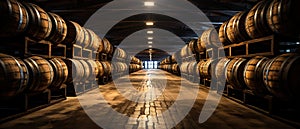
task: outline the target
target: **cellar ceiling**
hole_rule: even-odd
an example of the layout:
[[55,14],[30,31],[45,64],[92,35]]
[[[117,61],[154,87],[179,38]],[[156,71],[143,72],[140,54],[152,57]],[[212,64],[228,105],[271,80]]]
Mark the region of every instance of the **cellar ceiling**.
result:
[[[136,58],[137,57],[143,60],[149,60],[149,49],[154,49],[151,53],[152,53],[152,60],[161,60],[167,56],[177,51],[181,48],[183,44],[188,43],[192,39],[194,39],[198,37],[196,33],[185,24],[169,16],[151,13],[144,13],[128,17],[120,21],[116,24],[107,32],[105,36],[115,47],[122,46],[123,50],[124,48],[128,54],[132,55],[136,54]],[[66,20],[74,21],[78,23],[83,26],[94,13],[99,9],[113,0],[24,0],[24,1],[33,3],[37,4],[47,11],[53,12],[58,14]],[[240,11],[248,10],[259,0],[187,0],[199,8],[207,17],[216,29],[218,29],[222,23],[230,18],[235,14]],[[150,29],[152,28],[166,30],[174,34],[178,38],[174,38],[171,40],[180,40],[182,44],[176,43],[164,45],[160,45],[160,48],[156,48],[154,44],[161,44],[162,40],[156,41],[155,42],[155,38],[151,47],[146,43],[148,42],[136,41],[137,42],[143,42],[141,43],[137,43],[122,45],[122,42],[129,36],[134,34],[139,31],[146,29]],[[155,25],[151,26],[146,26],[145,23],[148,20],[154,21]],[[208,28],[198,28],[204,30]],[[175,41],[167,41],[170,42],[177,42]],[[139,50],[141,51],[134,51]]]

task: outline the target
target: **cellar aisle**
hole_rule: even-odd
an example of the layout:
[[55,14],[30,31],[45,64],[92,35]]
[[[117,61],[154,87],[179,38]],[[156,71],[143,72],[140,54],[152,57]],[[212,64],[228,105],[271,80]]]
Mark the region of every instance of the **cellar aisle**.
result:
[[[148,94],[142,94],[137,100],[139,101],[148,100],[158,95],[158,98],[155,98],[153,102],[138,103],[125,99],[118,91],[112,83],[99,87],[100,91],[114,110],[131,117],[131,119],[124,123],[120,120],[119,123],[114,123],[114,116],[111,116],[111,113],[100,109],[95,111],[102,114],[105,119],[112,124],[119,124],[124,126],[126,128],[139,128],[143,129],[158,128],[169,128],[170,126],[168,121],[173,120],[174,115],[170,114],[164,118],[160,114],[170,107],[178,96],[180,84],[190,86],[194,88],[199,88],[194,84],[190,83],[179,77],[161,70],[141,70],[130,75],[131,84],[139,91],[153,91]],[[188,115],[176,126],[176,128],[197,129],[209,129],[220,128],[224,129],[237,128],[258,128],[265,129],[269,128],[288,129],[293,127],[254,111],[233,101],[223,97],[221,100],[217,109],[212,116],[205,123],[201,124],[198,123],[198,118],[208,92],[209,91],[205,88],[200,87],[196,101]],[[11,121],[9,121],[0,125],[0,129],[48,129],[52,128],[59,129],[95,129],[100,128],[89,118],[81,107],[78,98],[88,97],[92,100],[86,103],[92,103],[94,102],[91,97],[99,95],[99,90],[95,89],[79,97],[70,97],[64,101],[40,110]],[[164,83],[168,84],[167,85],[162,95],[159,95],[159,91],[163,89]],[[124,88],[129,87],[126,83],[123,83]],[[127,78],[120,78],[120,81]],[[106,101],[100,101],[103,103]]]

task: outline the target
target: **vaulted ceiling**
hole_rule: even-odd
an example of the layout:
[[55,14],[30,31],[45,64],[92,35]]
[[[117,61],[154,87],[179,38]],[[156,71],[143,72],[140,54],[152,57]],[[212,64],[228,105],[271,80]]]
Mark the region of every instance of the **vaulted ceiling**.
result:
[[[169,54],[178,50],[185,44],[183,43],[188,43],[192,39],[197,38],[197,34],[190,28],[185,24],[178,20],[168,16],[159,14],[151,13],[143,13],[131,16],[124,19],[120,21],[116,24],[107,32],[105,36],[116,48],[119,44],[124,49],[130,54],[136,54],[137,57],[143,60],[149,60],[149,47],[153,48],[152,55],[152,60],[161,60]],[[113,0],[25,0],[23,1],[35,3],[37,4],[47,11],[53,12],[58,14],[66,20],[71,20],[76,22],[83,26],[92,15],[99,9]],[[217,30],[222,23],[230,18],[235,14],[240,11],[249,10],[258,0],[187,0],[200,9],[208,18]],[[123,45],[121,43],[129,36],[134,34],[139,31],[152,28],[165,30],[173,33],[176,38],[172,38],[172,40],[164,39],[166,42],[170,42],[173,44],[160,45],[160,48],[156,48],[157,44],[162,44],[163,40],[155,40],[154,38],[153,44],[149,45],[146,41],[130,41],[135,43]],[[145,22],[149,20],[155,22],[155,25],[151,26],[146,26]],[[181,40],[181,42],[175,43],[177,40]],[[160,0],[153,0],[158,1]]]

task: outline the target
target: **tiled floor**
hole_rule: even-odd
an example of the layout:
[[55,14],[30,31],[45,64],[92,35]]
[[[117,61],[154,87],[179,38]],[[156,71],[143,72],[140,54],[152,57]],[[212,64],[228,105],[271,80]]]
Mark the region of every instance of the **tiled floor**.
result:
[[[175,123],[175,128],[196,129],[216,129],[245,128],[278,129],[287,129],[292,127],[283,123],[256,112],[250,109],[232,101],[226,98],[222,98],[217,109],[207,121],[201,124],[197,123],[202,108],[208,93],[207,89],[186,81],[177,76],[172,75],[166,72],[158,70],[150,70],[148,71],[140,71],[135,73],[130,76],[130,80],[126,82],[126,78],[121,78],[116,80],[116,86],[112,83],[102,86],[98,89],[93,90],[78,97],[69,98],[65,101],[59,103],[14,120],[1,124],[0,128],[9,129],[47,129],[51,128],[58,129],[96,129],[101,128],[96,123],[102,125],[102,127],[117,128],[162,129],[172,128]],[[190,101],[195,97],[196,102],[191,105],[191,110],[185,115],[182,106],[187,109],[190,105]],[[181,96],[181,90],[185,88],[183,96]],[[93,120],[86,114],[92,115]],[[181,121],[181,116],[185,116]],[[197,93],[194,97],[192,94]]]

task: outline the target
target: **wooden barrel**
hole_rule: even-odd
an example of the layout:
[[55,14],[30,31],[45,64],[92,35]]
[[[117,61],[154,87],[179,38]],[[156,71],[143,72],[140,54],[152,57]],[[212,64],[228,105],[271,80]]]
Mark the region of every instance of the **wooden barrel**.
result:
[[126,53],[123,49],[117,48],[116,47],[114,54],[115,52],[114,56],[121,59],[125,59],[126,57]]
[[226,68],[227,79],[226,77],[227,82],[231,84],[233,88],[238,89],[242,89],[246,86],[245,82],[243,78],[243,74],[245,66],[247,62],[247,60],[243,58],[235,58],[231,60],[228,64]]
[[101,63],[103,67],[105,77],[106,76],[110,76],[111,74],[111,72],[112,68],[111,63],[110,63],[107,61],[102,61]]
[[13,36],[20,33],[25,31],[27,29],[29,21],[29,17],[27,12],[24,6],[15,0],[1,0],[0,3],[0,16],[3,18],[0,20],[1,28],[0,37],[8,37]]
[[300,97],[299,93],[300,87],[299,89],[300,80],[298,74],[299,76],[300,70],[300,56],[299,54],[295,54],[289,53],[290,54],[285,54],[278,56],[274,59],[270,60],[264,69],[263,77],[264,83],[267,87],[269,91],[279,98],[286,100],[298,100]]
[[28,91],[31,92],[38,92],[43,91],[49,87],[53,80],[54,74],[54,73],[53,69],[50,63],[46,60],[41,57],[35,56],[33,56],[26,59],[24,59],[25,64],[27,65],[30,76],[29,82],[28,85]]
[[188,45],[185,45],[181,50],[181,55],[180,53],[181,57],[185,57],[190,56],[193,54],[191,49],[190,49]]
[[268,9],[267,18],[268,24],[271,29],[273,32],[289,37],[294,37],[299,39],[300,37],[300,31],[299,26],[300,20],[298,17],[300,10],[300,1],[298,0],[273,0]]
[[209,79],[213,77],[211,76],[214,76],[214,71],[213,71],[215,67],[214,66],[215,62],[214,64],[214,60],[210,59],[206,60],[203,64],[202,63],[200,67],[202,67],[200,73],[202,76]]
[[186,74],[188,74],[188,68],[189,62],[184,62],[180,65],[180,69],[181,73]]
[[113,50],[112,46],[109,41],[105,38],[102,39],[102,40],[104,48],[103,53],[111,54]]
[[199,76],[199,72],[197,72],[198,68],[198,64],[197,66],[198,63],[194,60],[194,61],[189,62],[188,69],[188,74],[192,76]]
[[58,44],[62,42],[66,37],[67,33],[67,26],[65,21],[58,15],[54,13],[50,13],[50,11],[48,14],[52,22],[52,29],[50,34],[48,38],[48,40],[52,42],[54,44]]
[[189,42],[188,46],[192,53],[195,53],[193,54],[198,53],[204,51],[205,48],[200,47],[202,46],[199,47],[197,46],[201,44],[198,44],[197,40],[193,39]]
[[218,34],[214,28],[210,28],[210,29],[204,31],[201,36],[200,38],[201,42],[201,47],[204,48],[209,49],[207,48],[217,47],[217,48],[222,46],[221,42],[220,41],[219,36]]
[[65,38],[62,42],[62,44],[68,45],[77,44],[78,44],[78,45],[82,43],[84,38],[83,31],[82,27],[77,23],[72,21],[66,21],[67,29],[67,34]]
[[270,5],[270,1],[266,0],[262,1],[261,1],[254,6],[249,12],[247,15],[245,25],[247,34],[253,39],[262,37],[267,36],[271,34],[272,34],[272,32],[268,25],[267,18],[266,19],[269,3]]
[[95,81],[95,80],[99,73],[98,65],[97,65],[96,61],[92,60],[86,60],[87,65],[88,63],[88,68],[90,72],[89,76],[88,74],[88,79],[87,80],[91,81]]
[[83,82],[87,80],[88,80],[91,75],[93,71],[91,71],[91,67],[90,69],[88,62],[87,64],[87,61],[83,60],[79,60],[80,63],[82,64],[84,73],[82,79],[81,77],[81,81],[83,81]]
[[229,21],[225,21],[220,27],[219,32],[219,38],[221,43],[225,46],[232,44],[231,43],[228,37],[227,30],[228,25]]
[[96,61],[97,66],[98,68],[98,72],[97,76],[98,78],[104,75],[104,70],[102,64],[98,61]]
[[245,24],[247,13],[245,12],[239,12],[231,18],[227,26],[226,33],[231,43],[239,43],[241,42],[249,39],[249,37],[245,29]]
[[64,62],[66,63],[68,70],[68,77],[66,83],[77,82],[81,81],[84,75],[84,68],[80,62],[78,61],[80,60],[72,59],[65,59]]
[[90,35],[90,43],[85,44],[85,46],[84,47],[92,50],[96,50],[95,51],[99,50],[99,47],[101,46],[98,46],[103,44],[100,44],[101,40],[98,36],[98,35],[95,34],[92,30],[88,29],[86,29],[87,31]]
[[266,57],[261,56],[257,56],[248,61],[245,67],[244,72],[244,79],[246,86],[254,92],[257,93],[261,94],[262,93],[266,93],[267,91],[267,90],[263,82],[263,70],[266,64],[269,59]]
[[180,73],[180,70],[178,64],[172,64],[171,68],[172,66],[172,73],[176,74]]
[[61,88],[61,85],[67,81],[68,73],[68,68],[66,64],[62,59],[58,58],[54,58],[50,60],[49,61],[49,62],[51,65],[54,71],[54,75],[53,80],[49,88],[54,89]]
[[224,57],[220,59],[216,65],[215,72],[216,79],[220,82],[225,84],[225,81],[227,77],[226,74],[226,68],[228,64],[230,61],[231,60],[225,57]]
[[24,5],[29,15],[29,23],[28,28],[26,32],[27,36],[33,38],[33,39],[42,40],[47,38],[50,34],[52,28],[52,24],[51,20],[49,16],[43,9],[36,5],[31,3],[24,3]]
[[29,73],[27,67],[23,61],[19,59],[13,57],[9,55],[4,54],[0,54],[0,85],[1,83],[0,90],[0,95],[1,99],[3,98],[16,96],[18,94],[23,92],[26,88],[29,81]]
[[205,60],[200,60],[197,65],[199,66],[197,66],[198,68],[197,72],[199,73],[200,78],[204,78],[203,71]]
[[83,33],[83,42],[80,43],[82,44],[78,44],[84,48],[86,48],[90,45],[91,41],[91,35],[87,30],[86,28],[82,27],[83,32],[82,30]]

